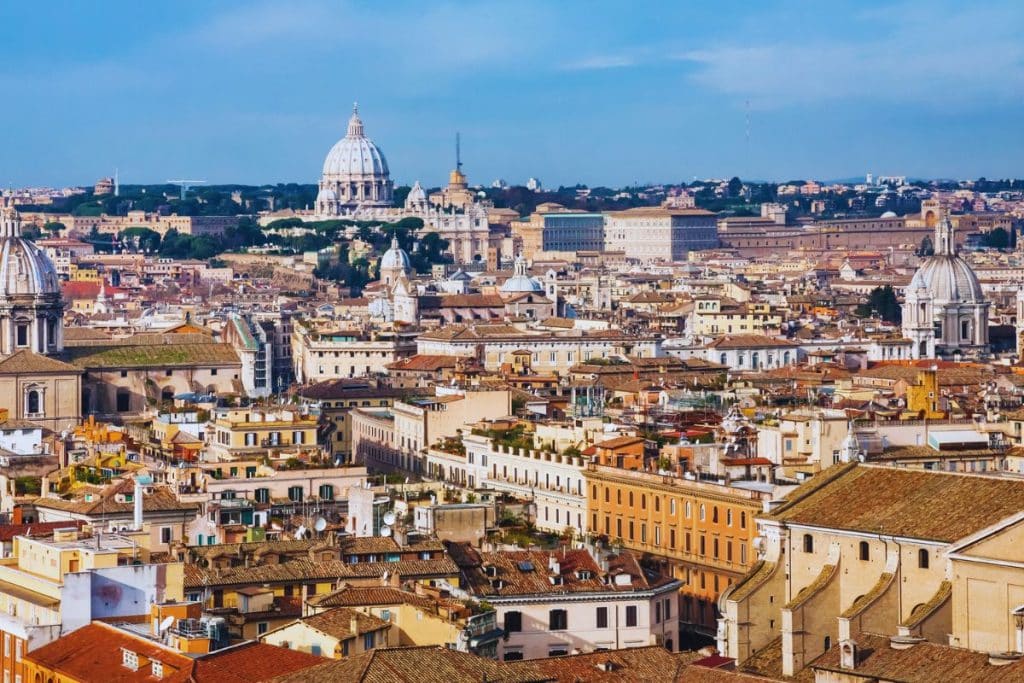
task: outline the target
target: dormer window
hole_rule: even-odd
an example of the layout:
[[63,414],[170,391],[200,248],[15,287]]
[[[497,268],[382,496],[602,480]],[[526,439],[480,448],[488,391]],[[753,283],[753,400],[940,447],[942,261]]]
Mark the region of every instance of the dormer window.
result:
[[139,664],[138,654],[133,651],[126,649],[122,649],[122,665],[126,668],[137,672]]
[[155,660],[151,662],[151,674],[154,678],[158,679],[162,679],[164,674],[162,662],[161,662]]

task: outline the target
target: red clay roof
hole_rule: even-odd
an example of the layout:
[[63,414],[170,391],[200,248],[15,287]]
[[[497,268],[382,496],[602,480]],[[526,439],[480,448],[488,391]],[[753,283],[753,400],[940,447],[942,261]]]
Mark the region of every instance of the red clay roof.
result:
[[198,683],[253,683],[300,671],[309,667],[324,663],[324,658],[306,653],[262,643],[249,642],[209,654],[196,660],[194,670],[194,680]]

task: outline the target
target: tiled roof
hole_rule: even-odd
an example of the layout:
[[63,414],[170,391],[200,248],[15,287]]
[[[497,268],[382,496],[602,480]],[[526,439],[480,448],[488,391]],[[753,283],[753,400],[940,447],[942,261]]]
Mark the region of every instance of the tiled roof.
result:
[[291,583],[313,579],[327,581],[342,581],[348,578],[379,578],[388,573],[411,579],[419,578],[458,576],[458,567],[448,558],[430,560],[403,560],[396,562],[364,562],[352,564],[334,560],[313,562],[305,559],[295,559],[279,564],[260,565],[248,567],[233,567],[219,570],[202,568],[194,564],[185,564],[185,588],[273,583]]
[[433,603],[432,599],[392,587],[370,587],[347,585],[341,586],[333,592],[314,596],[307,599],[308,604],[315,607],[362,607],[374,605],[392,605],[409,604],[426,608],[430,607]]
[[756,334],[732,334],[719,337],[707,345],[707,348],[713,348],[722,350],[733,349],[789,348],[798,346],[797,344],[786,339]]
[[508,664],[437,646],[376,649],[350,657],[325,663],[299,672],[274,679],[275,683],[335,683],[341,681],[348,683],[479,683],[484,680],[494,683],[513,683],[550,680],[527,664],[511,668]]
[[[853,638],[858,646],[855,676],[867,680],[899,681],[905,683],[931,683],[935,681],[955,681],[959,683],[980,683],[1024,680],[1024,660],[1018,660],[1000,667],[989,663],[989,654],[937,644],[925,641],[904,649],[893,649],[888,636],[860,633]],[[837,672],[847,671],[840,664],[839,643],[810,664],[813,669]]]
[[[461,552],[451,552],[462,570],[470,590],[476,594],[493,598],[556,593],[612,593],[651,589],[671,582],[670,577],[660,576],[648,579],[631,552],[625,551],[609,556],[608,572],[604,572],[586,549],[547,551],[526,550],[495,552],[479,552],[462,544],[450,544],[450,549],[459,546]],[[629,576],[630,582],[620,585],[614,579],[605,581],[606,574],[610,577],[622,574]],[[552,559],[558,563],[557,573],[553,572],[549,563]],[[560,577],[559,583],[553,584],[550,578],[553,574]]]
[[581,681],[604,683],[640,683],[675,680],[685,666],[697,657],[696,653],[690,652],[674,654],[660,646],[645,646],[632,648],[508,663],[509,668],[513,671],[521,671],[525,676],[537,671],[559,683],[574,683]]
[[[344,607],[340,607],[301,619],[301,623],[337,639],[342,640],[367,633],[389,628],[389,623],[371,614],[365,614],[355,609]],[[352,622],[355,618],[356,632],[352,633]]]
[[107,683],[126,683],[132,681],[153,681],[152,671],[149,665],[133,670],[123,666],[122,650],[129,650],[144,658],[161,662],[164,666],[164,675],[161,680],[174,683],[192,680],[193,660],[174,650],[100,622],[93,622],[26,654],[26,659],[53,671],[59,671],[63,678],[82,681],[103,681]]
[[14,537],[19,535],[37,538],[51,536],[55,530],[71,528],[80,529],[85,523],[80,520],[74,520],[72,521],[52,522],[24,524],[12,524],[0,525],[0,542],[7,542],[13,540]]
[[790,493],[786,502],[767,517],[772,519],[813,526],[948,542],[963,538],[1024,509],[1024,481],[976,475],[915,470],[853,463],[830,468]]
[[268,680],[273,677],[289,674],[300,671],[325,662],[322,657],[299,651],[256,642],[247,642],[226,649],[214,652],[196,659],[194,666],[194,680],[198,683],[254,683]]
[[75,366],[56,359],[23,349],[5,358],[0,361],[0,374],[57,373],[68,373],[81,374],[81,369]]
[[419,354],[399,360],[386,366],[389,371],[435,371],[448,368],[454,368],[462,358],[454,356],[442,355]]
[[[132,513],[134,509],[134,502],[118,502],[115,497],[117,493],[130,492],[134,484],[127,480],[122,480],[105,488],[95,501],[87,501],[80,499],[66,500],[61,498],[43,497],[35,500],[34,505],[39,508],[47,508],[85,515],[126,514]],[[166,486],[159,486],[154,488],[152,493],[143,495],[143,507],[144,513],[168,511],[196,511],[199,507],[197,503],[181,503]]]

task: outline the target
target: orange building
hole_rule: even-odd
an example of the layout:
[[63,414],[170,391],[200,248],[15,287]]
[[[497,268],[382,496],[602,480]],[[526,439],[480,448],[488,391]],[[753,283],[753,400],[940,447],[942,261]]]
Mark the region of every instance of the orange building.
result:
[[717,598],[729,585],[740,579],[755,562],[756,556],[752,544],[756,531],[754,516],[762,511],[762,499],[770,497],[768,493],[739,487],[592,464],[584,472],[588,485],[588,512],[591,533],[642,554],[645,560],[660,560],[674,577],[685,581],[681,592],[680,619],[702,635],[713,636],[716,628]]

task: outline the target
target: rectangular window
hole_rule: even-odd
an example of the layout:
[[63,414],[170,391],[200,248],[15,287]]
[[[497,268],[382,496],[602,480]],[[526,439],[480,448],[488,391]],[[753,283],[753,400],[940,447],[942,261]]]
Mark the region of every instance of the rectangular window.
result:
[[365,650],[369,650],[374,648],[375,644],[375,632],[372,632],[364,634],[364,641],[363,645]]
[[625,612],[625,625],[628,627],[633,627],[637,626],[637,606],[631,605],[626,607]]
[[166,544],[171,542],[172,538],[172,527],[161,527],[161,543]]
[[596,628],[608,628],[608,607],[596,607]]
[[549,611],[549,630],[553,631],[558,630],[568,630],[567,617],[567,611],[563,609],[555,609]]
[[505,614],[505,628],[506,632],[522,632],[522,614],[518,611],[510,611]]
[[261,635],[267,633],[269,628],[269,622],[257,622],[257,631],[258,635]]
[[659,602],[655,602],[655,623],[661,623],[662,619],[662,604]]

